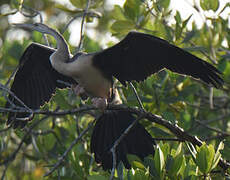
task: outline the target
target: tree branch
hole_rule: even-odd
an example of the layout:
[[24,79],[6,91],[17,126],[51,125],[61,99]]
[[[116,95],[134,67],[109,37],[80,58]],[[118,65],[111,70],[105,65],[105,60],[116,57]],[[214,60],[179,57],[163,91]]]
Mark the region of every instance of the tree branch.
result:
[[90,6],[90,0],[87,0],[86,8],[84,9],[84,13],[82,17],[81,25],[80,38],[80,42],[79,43],[77,52],[81,51],[82,47],[82,46],[84,35],[83,31],[84,33],[84,25],[86,16],[88,12],[88,10]]
[[[108,108],[111,110],[125,110],[133,113],[139,116],[143,116],[143,118],[145,118],[150,121],[156,123],[165,127],[168,129],[175,135],[179,138],[185,141],[191,142],[194,145],[201,146],[203,142],[198,138],[195,136],[189,135],[188,133],[184,132],[184,130],[178,126],[173,124],[170,122],[164,119],[160,116],[152,114],[152,113],[141,111],[135,108],[126,107],[122,106],[116,106],[112,105]],[[229,163],[225,161],[221,158],[218,164],[223,170],[227,170],[230,166],[230,163]]]

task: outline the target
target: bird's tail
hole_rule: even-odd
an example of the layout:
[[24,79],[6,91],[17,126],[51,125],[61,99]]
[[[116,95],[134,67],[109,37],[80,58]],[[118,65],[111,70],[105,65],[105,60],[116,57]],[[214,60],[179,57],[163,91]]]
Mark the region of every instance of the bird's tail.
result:
[[[112,154],[110,150],[114,143],[121,135],[125,130],[136,118],[132,113],[123,110],[113,111],[105,111],[99,118],[96,123],[92,134],[91,141],[91,150],[95,155],[95,161],[101,164],[104,170],[112,169],[113,165]],[[116,164],[117,166],[121,160],[125,167],[129,169],[131,166],[127,158],[127,154],[133,154],[137,156],[141,159],[151,154],[154,155],[154,148],[155,142],[151,136],[140,123],[136,123],[135,125],[124,138],[120,142],[116,149]]]

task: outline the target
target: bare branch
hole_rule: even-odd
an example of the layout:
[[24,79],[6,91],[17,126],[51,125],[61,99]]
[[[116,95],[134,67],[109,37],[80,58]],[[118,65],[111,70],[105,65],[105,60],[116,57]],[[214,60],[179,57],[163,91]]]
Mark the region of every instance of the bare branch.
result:
[[86,9],[85,7],[84,13],[82,17],[81,25],[80,40],[78,47],[78,48],[77,52],[81,51],[82,47],[83,40],[84,36],[83,31],[84,33],[84,26],[85,20],[88,10],[90,6],[90,0],[87,0]]
[[121,135],[114,143],[111,149],[109,150],[112,152],[113,162],[113,166],[110,177],[110,180],[112,180],[114,176],[116,165],[116,148],[124,137],[125,137],[134,126],[138,121],[144,117],[144,115],[140,115],[139,117],[135,119],[136,120],[132,122],[125,130]]
[[[195,136],[190,135],[183,130],[183,129],[176,125],[175,125],[168,121],[164,119],[160,116],[152,114],[152,113],[141,111],[137,109],[128,107],[110,105],[109,109],[114,110],[125,110],[133,113],[139,116],[143,115],[142,116],[150,121],[161,125],[168,129],[175,135],[179,138],[185,141],[191,142],[194,145],[202,146],[202,141]],[[226,162],[221,158],[218,164],[219,166],[225,170],[229,168],[230,167],[230,163]]]
[[210,109],[213,109],[214,108],[213,99],[213,87],[210,87],[209,98]]
[[172,141],[185,142],[183,139],[179,138],[153,138],[154,141]]
[[144,110],[144,107],[138,94],[133,84],[131,83],[133,82],[129,82],[130,85],[136,97],[138,102],[141,109]]
[[5,164],[5,165],[4,169],[2,173],[1,180],[4,180],[5,178],[6,172],[8,168],[9,164]]
[[216,128],[210,126],[206,124],[206,121],[205,123],[201,121],[197,120],[194,121],[201,125],[212,131],[214,131],[222,135],[223,136],[230,136],[230,133],[224,132]]
[[[39,16],[40,20],[40,23],[43,23],[43,18],[41,13],[39,12],[41,11],[38,11],[32,8],[28,7],[23,4],[22,3],[22,8],[28,10],[32,12],[34,14],[27,14],[23,11],[22,10],[21,8],[20,13],[24,16],[29,18],[33,18],[37,16]],[[49,42],[47,36],[44,34],[42,34],[44,39],[47,46],[49,46]]]
[[75,21],[77,19],[84,16],[86,13],[86,17],[87,16],[95,18],[100,18],[101,16],[102,15],[94,11],[90,10],[86,12],[83,10],[81,10],[85,12],[81,13],[80,13],[75,16],[72,18],[71,19],[65,26],[62,31],[61,33],[63,34],[67,29],[71,23]]
[[5,85],[0,84],[0,89],[4,90],[6,92],[12,96],[14,98],[23,106],[32,114],[33,112],[28,106],[24,104],[24,102],[19,99],[14,93],[4,86]]

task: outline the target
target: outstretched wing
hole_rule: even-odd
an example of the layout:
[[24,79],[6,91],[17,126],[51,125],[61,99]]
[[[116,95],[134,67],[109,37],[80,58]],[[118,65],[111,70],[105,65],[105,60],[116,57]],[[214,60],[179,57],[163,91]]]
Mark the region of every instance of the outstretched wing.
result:
[[[23,101],[25,105],[32,109],[37,109],[41,106],[48,102],[54,93],[56,88],[66,88],[67,86],[56,81],[59,80],[66,82],[72,83],[75,81],[59,73],[54,69],[52,67],[49,58],[50,56],[55,50],[45,46],[38,44],[32,43],[25,51],[20,60],[19,64],[19,68],[15,76],[10,90],[22,101]],[[7,125],[11,125],[15,128],[19,126],[24,127],[27,121],[22,121],[15,119],[28,116],[28,113],[9,113],[8,118]],[[9,100],[13,102],[13,103],[17,105],[22,106],[13,96],[9,95]],[[6,107],[10,106],[10,102],[7,102]]]
[[138,81],[142,81],[152,74],[156,73],[162,69],[166,68],[172,71],[180,74],[192,76],[194,78],[200,79],[209,84],[211,84],[215,87],[219,87],[223,85],[223,81],[219,75],[220,73],[215,67],[210,64],[191,54],[173,45],[162,39],[155,37],[151,35],[137,32],[130,32],[124,39],[114,46],[95,54],[93,59],[94,65],[104,72],[105,75],[115,76],[122,84],[126,85],[126,81],[127,82],[134,80]]

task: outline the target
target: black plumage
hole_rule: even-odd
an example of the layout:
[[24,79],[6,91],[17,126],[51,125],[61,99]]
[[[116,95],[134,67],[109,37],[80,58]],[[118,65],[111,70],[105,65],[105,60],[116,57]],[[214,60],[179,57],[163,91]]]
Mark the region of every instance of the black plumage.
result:
[[[111,169],[113,164],[112,158],[112,154],[110,150],[114,143],[131,123],[136,119],[134,115],[127,111],[121,110],[116,111],[107,111],[102,114],[97,121],[95,126],[93,132],[91,139],[91,150],[95,155],[95,160],[97,163],[101,163],[104,170]],[[116,155],[117,159],[116,164],[117,166],[121,160],[126,168],[132,168],[127,158],[127,154],[133,154],[137,156],[143,160],[146,156],[154,154],[154,148],[155,142],[151,136],[140,123],[137,123],[122,140],[119,144],[116,149]]]
[[207,62],[187,52],[182,49],[171,44],[164,40],[157,37],[151,35],[138,32],[130,32],[124,39],[117,44],[109,48],[95,54],[93,61],[94,66],[98,68],[107,76],[114,76],[124,85],[132,80],[141,81],[145,80],[149,76],[160,71],[165,68],[177,73],[184,75],[188,75],[194,77],[192,78],[200,79],[206,83],[215,87],[218,88],[222,86],[224,82],[220,76],[221,72],[219,71],[213,66]]
[[[49,101],[52,96],[55,92],[56,88],[66,88],[67,86],[61,83],[58,83],[57,80],[61,80],[65,82],[76,83],[72,78],[63,75],[59,73],[52,67],[49,59],[51,54],[56,50],[36,43],[32,43],[26,50],[20,59],[19,63],[19,67],[17,72],[15,76],[10,90],[22,101],[31,109],[38,109],[47,102]],[[16,129],[19,125],[22,129],[25,125],[27,121],[17,120],[14,118],[23,118],[29,115],[26,113],[9,113],[8,118],[7,125],[11,125]],[[9,94],[9,98],[14,104],[22,106],[19,102],[10,95]],[[6,108],[10,106],[9,101],[6,105]]]

